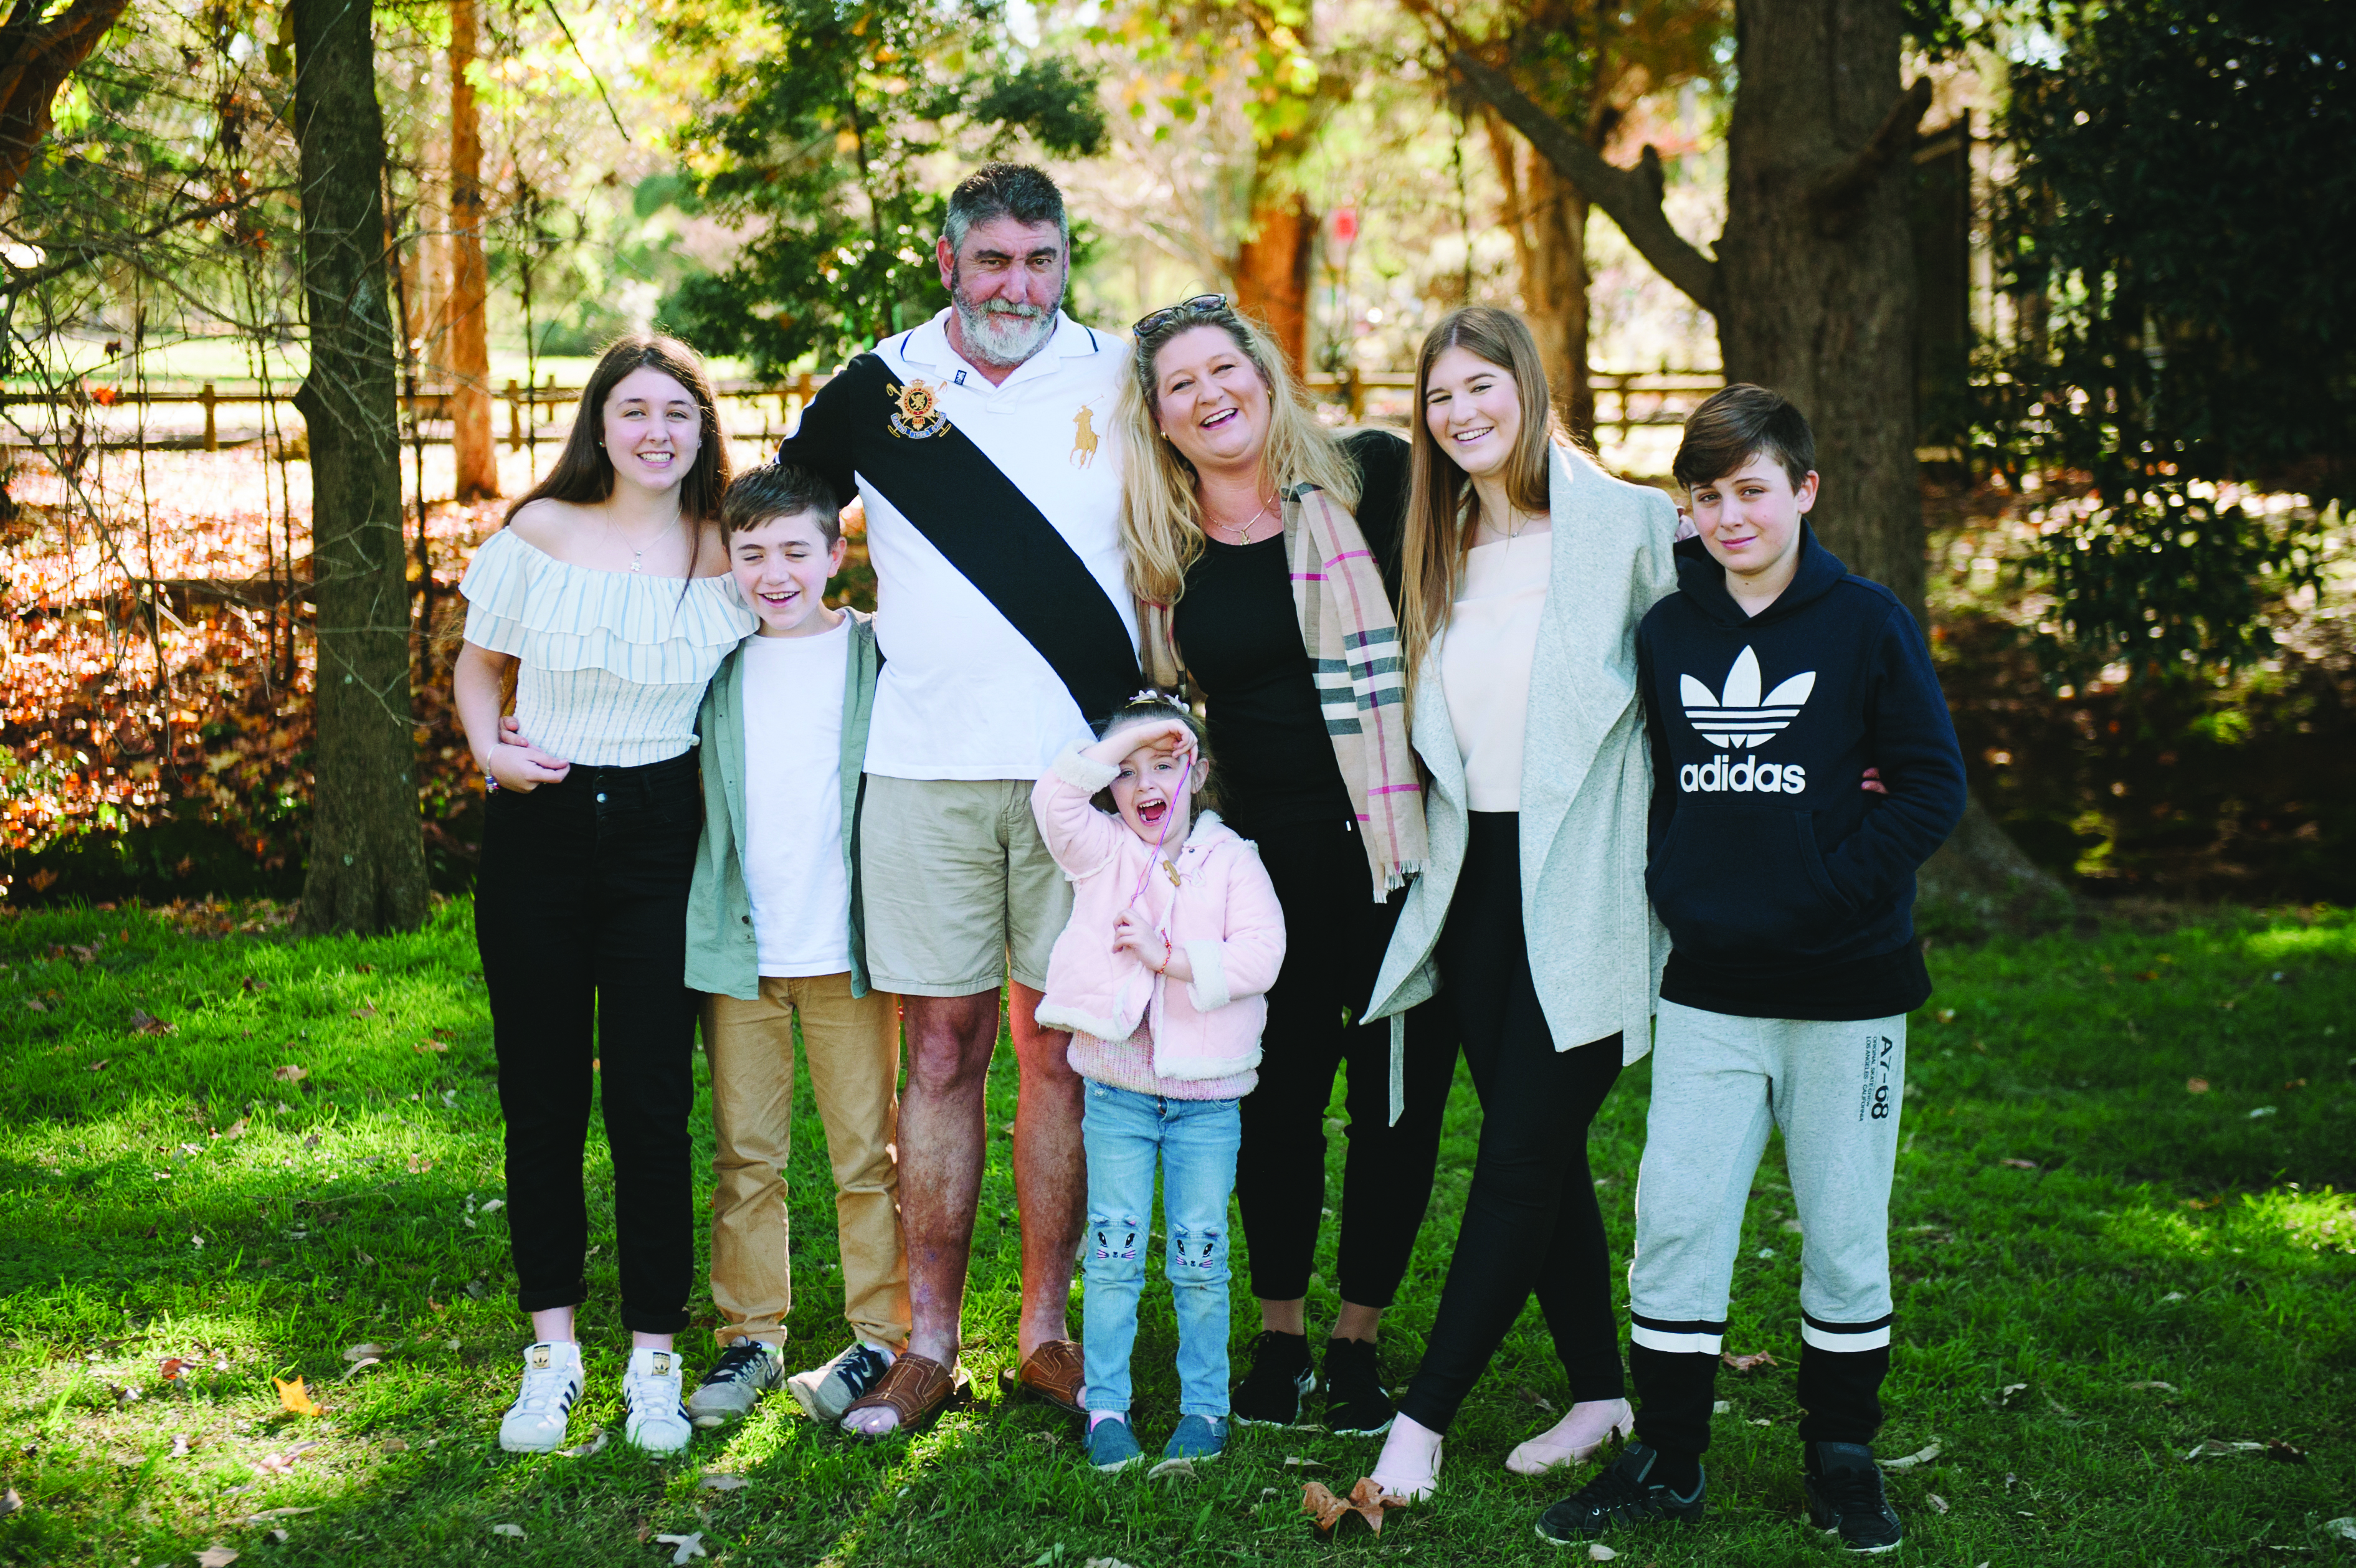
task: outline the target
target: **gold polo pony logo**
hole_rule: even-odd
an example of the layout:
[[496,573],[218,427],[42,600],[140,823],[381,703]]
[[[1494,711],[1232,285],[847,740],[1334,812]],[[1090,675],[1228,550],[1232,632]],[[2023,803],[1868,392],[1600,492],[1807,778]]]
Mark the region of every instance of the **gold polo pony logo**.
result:
[[897,409],[889,418],[890,426],[897,435],[911,439],[925,439],[937,436],[951,426],[940,409],[937,389],[919,379],[911,381],[890,392]]
[[1075,467],[1087,468],[1091,465],[1099,446],[1099,438],[1093,427],[1091,407],[1084,403],[1075,413],[1076,434],[1075,444],[1068,459]]

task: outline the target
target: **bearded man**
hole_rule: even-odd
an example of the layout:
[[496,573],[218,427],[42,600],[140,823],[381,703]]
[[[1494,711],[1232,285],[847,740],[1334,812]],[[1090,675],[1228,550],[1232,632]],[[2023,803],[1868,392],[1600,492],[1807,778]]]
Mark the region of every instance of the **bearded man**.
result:
[[956,1396],[962,1301],[985,1154],[984,1086],[998,1031],[1001,981],[1020,1076],[1012,1148],[1023,1251],[1019,1387],[1076,1413],[1084,1380],[1066,1313],[1086,1204],[1081,1081],[1066,1062],[1067,1036],[1035,1020],[1051,949],[1071,909],[1071,890],[1042,843],[1029,806],[1033,783],[1063,749],[1138,689],[1137,631],[1119,533],[1119,460],[1112,407],[1126,364],[1126,339],[1077,324],[1061,311],[1069,273],[1069,228],[1060,190],[1036,167],[992,163],[969,176],[952,194],[936,256],[952,306],[857,358],[819,392],[777,456],[824,475],[843,504],[861,499],[879,595],[875,630],[884,657],[865,758],[856,865],[872,986],[903,996],[908,1070],[896,1139],[914,1330],[886,1372],[846,1405],[844,1429],[869,1438],[923,1428]]

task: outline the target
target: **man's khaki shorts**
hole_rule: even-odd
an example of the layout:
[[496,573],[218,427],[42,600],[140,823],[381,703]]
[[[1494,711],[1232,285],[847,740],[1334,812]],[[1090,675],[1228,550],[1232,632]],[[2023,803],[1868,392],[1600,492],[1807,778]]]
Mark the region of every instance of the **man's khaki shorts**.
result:
[[873,988],[906,995],[950,997],[996,991],[1006,977],[1044,991],[1051,950],[1070,918],[1073,890],[1042,841],[1031,808],[1031,780],[918,780],[868,775],[860,829],[866,961]]

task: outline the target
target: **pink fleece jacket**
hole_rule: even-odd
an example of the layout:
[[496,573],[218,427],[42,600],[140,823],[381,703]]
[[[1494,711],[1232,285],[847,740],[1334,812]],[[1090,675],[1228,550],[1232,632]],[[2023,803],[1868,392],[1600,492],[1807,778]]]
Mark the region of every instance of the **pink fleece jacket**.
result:
[[[1075,744],[1033,787],[1033,808],[1045,844],[1076,889],[1074,911],[1051,956],[1039,1023],[1109,1042],[1122,1042],[1149,1022],[1157,1077],[1191,1081],[1231,1077],[1258,1067],[1267,1009],[1265,993],[1277,978],[1286,947],[1281,908],[1255,847],[1208,812],[1200,813],[1175,860],[1176,880],[1122,820],[1097,810],[1090,799],[1113,782],[1118,768],[1091,760]],[[1116,920],[1133,897],[1136,911],[1188,959],[1194,979],[1180,988],[1112,944]]]

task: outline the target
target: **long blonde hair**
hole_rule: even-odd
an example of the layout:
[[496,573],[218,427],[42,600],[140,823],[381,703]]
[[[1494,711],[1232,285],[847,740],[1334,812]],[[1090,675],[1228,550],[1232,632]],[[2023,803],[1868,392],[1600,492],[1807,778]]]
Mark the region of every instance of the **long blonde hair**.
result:
[[1120,393],[1117,416],[1124,439],[1120,524],[1131,591],[1150,605],[1173,606],[1183,592],[1185,573],[1205,548],[1194,466],[1162,435],[1156,414],[1155,359],[1171,338],[1197,327],[1214,327],[1226,333],[1259,376],[1269,393],[1269,425],[1262,457],[1264,477],[1280,490],[1305,483],[1323,489],[1343,509],[1355,511],[1359,499],[1359,476],[1339,441],[1318,422],[1313,406],[1291,376],[1282,354],[1258,323],[1230,308],[1205,315],[1183,316],[1138,338],[1133,348],[1131,374]]
[[1550,448],[1573,444],[1552,409],[1547,381],[1534,338],[1520,316],[1502,308],[1475,305],[1452,311],[1430,330],[1419,353],[1412,415],[1410,485],[1403,532],[1399,627],[1410,700],[1424,659],[1450,618],[1481,510],[1470,475],[1439,446],[1424,411],[1432,366],[1446,350],[1459,347],[1511,375],[1516,385],[1521,414],[1520,428],[1505,475],[1509,503],[1523,511],[1544,514],[1549,506]]

